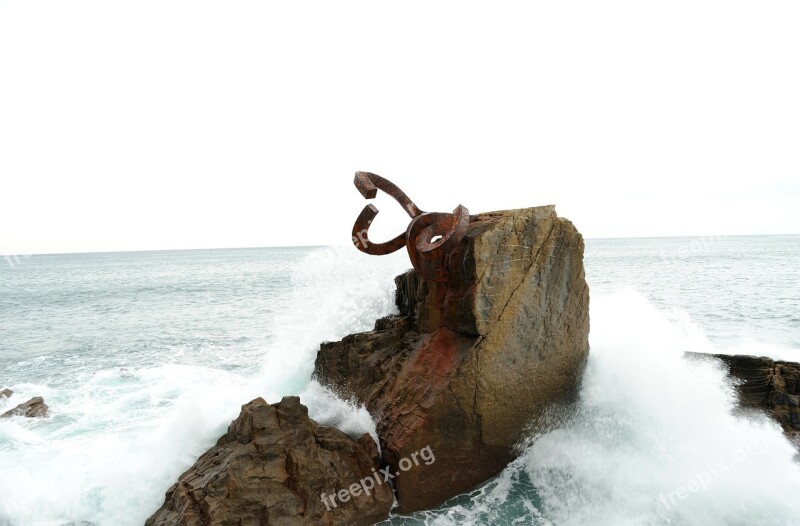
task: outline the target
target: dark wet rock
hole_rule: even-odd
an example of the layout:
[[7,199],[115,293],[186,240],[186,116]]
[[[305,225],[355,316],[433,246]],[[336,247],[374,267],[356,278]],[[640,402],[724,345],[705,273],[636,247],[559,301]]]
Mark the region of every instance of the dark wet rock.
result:
[[356,441],[368,454],[373,463],[373,464],[376,469],[380,468],[381,456],[377,445],[374,439],[369,433],[365,433]]
[[22,416],[32,418],[41,418],[47,416],[49,409],[42,397],[35,397],[0,415],[0,418],[8,418],[12,416]]
[[0,398],[9,398],[13,395],[13,391],[11,389],[7,389],[7,388],[0,391]]
[[770,358],[745,355],[709,355],[689,353],[694,359],[711,358],[721,361],[731,377],[738,381],[736,387],[741,407],[763,410],[779,423],[788,437],[800,446],[800,364],[793,362],[777,361]]
[[[393,502],[392,491],[388,484],[375,482],[374,441],[367,435],[371,443],[369,447],[363,438],[357,442],[334,428],[319,425],[308,417],[307,408],[295,397],[285,397],[280,403],[269,405],[260,397],[243,406],[241,413],[230,425],[226,434],[208,451],[167,491],[164,505],[145,523],[149,526],[182,525],[186,526],[303,525],[370,525],[387,518]],[[362,489],[349,490],[366,478],[374,482],[368,496]],[[323,503],[321,496],[341,493],[345,497]]]

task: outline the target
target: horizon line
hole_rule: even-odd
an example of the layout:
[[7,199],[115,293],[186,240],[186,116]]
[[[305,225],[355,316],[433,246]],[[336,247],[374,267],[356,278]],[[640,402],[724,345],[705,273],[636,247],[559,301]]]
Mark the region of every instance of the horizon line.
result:
[[[212,247],[172,248],[113,250],[92,250],[68,252],[44,252],[29,254],[10,254],[0,255],[0,259],[10,257],[15,258],[39,256],[61,256],[89,254],[99,255],[104,254],[113,254],[165,252],[207,251],[238,250],[283,249],[320,248],[326,247],[348,246],[344,244],[340,245],[332,244],[311,244],[309,245],[278,245],[256,246]],[[800,235],[800,233],[780,233],[776,234],[724,234],[690,235],[654,236],[634,236],[584,237],[585,240],[594,240],[598,241],[611,240],[678,239],[693,238],[697,239],[708,238],[759,237],[794,236]]]

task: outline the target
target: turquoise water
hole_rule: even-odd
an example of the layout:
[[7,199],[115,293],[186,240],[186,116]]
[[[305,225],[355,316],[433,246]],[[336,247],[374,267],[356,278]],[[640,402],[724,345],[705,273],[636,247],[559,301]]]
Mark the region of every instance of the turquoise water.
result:
[[[299,393],[314,418],[356,435],[375,428],[364,408],[351,407],[309,380],[318,343],[372,327],[375,318],[394,311],[392,277],[409,266],[403,254],[371,259],[347,247],[192,251],[75,255],[32,256],[10,266],[0,259],[0,388],[10,386],[16,393],[0,410],[40,394],[52,408],[47,420],[14,419],[0,423],[0,525],[139,524],[162,502],[165,489],[223,432],[241,404],[259,395],[275,402],[281,395]],[[683,361],[682,351],[748,353],[800,360],[800,236],[587,240],[586,268],[592,296],[592,353],[577,405],[553,410],[550,432],[532,438],[520,458],[490,483],[433,511],[391,520],[392,524],[800,524],[800,476],[791,448],[771,421],[732,416],[732,389],[716,366]],[[699,479],[704,486],[679,499],[676,491]],[[732,465],[725,473],[711,476],[709,467],[721,462]]]

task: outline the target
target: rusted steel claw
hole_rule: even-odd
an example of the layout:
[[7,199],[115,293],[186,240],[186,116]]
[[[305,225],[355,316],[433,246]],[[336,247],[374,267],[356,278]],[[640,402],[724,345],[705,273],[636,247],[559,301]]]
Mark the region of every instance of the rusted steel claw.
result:
[[[469,223],[469,212],[464,206],[460,205],[451,213],[425,213],[413,219],[408,229],[408,243],[414,242],[413,248],[426,260],[430,260],[438,258],[449,253],[465,234]],[[432,240],[438,237],[436,241]]]
[[378,188],[393,197],[404,209],[412,219],[406,231],[385,243],[374,243],[369,240],[368,233],[369,227],[379,211],[373,204],[367,205],[359,215],[353,227],[352,238],[354,245],[363,252],[373,255],[385,255],[396,251],[406,245],[414,269],[429,281],[447,281],[446,257],[465,235],[469,224],[469,211],[461,204],[451,213],[423,212],[409,199],[407,195],[389,180],[368,172],[356,172],[354,183],[361,194],[367,199],[376,198]]
[[357,188],[366,199],[372,199],[376,197],[378,188],[397,200],[411,218],[413,218],[423,213],[400,188],[390,181],[376,174],[365,172],[356,172],[354,183]]
[[386,255],[394,252],[406,245],[406,233],[404,232],[387,242],[381,243],[375,243],[369,240],[368,233],[369,228],[376,215],[380,212],[374,205],[369,204],[360,213],[353,227],[352,238],[356,247],[363,252],[373,255]]
[[465,235],[469,222],[469,212],[464,206],[459,205],[452,214],[446,213],[424,213],[412,220],[407,231],[406,244],[412,264],[416,271],[431,281],[447,281],[446,257],[450,252]]

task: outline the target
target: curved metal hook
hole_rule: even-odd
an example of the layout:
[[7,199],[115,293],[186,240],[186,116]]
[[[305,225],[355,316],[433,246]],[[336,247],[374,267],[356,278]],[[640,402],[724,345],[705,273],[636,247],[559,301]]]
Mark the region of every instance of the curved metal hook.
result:
[[[431,281],[446,281],[447,276],[444,258],[463,238],[468,228],[470,216],[466,207],[460,205],[451,213],[425,213],[414,219],[409,226],[406,240],[406,244],[412,264],[415,270]],[[436,236],[440,238],[433,241]]]
[[400,188],[390,181],[376,174],[368,172],[356,172],[354,183],[357,188],[366,199],[372,199],[376,197],[378,189],[382,190],[396,200],[403,208],[412,219],[423,213]]
[[[463,205],[458,205],[452,214],[446,213],[426,213],[413,220],[408,229],[407,242],[409,250],[413,249],[428,260],[436,259],[450,252],[466,233],[469,223],[470,213]],[[441,237],[436,241],[431,241],[437,237]]]
[[379,211],[373,204],[366,205],[357,218],[353,227],[352,236],[353,243],[360,251],[373,255],[386,255],[406,246],[414,269],[429,281],[446,281],[448,276],[446,257],[465,235],[469,225],[470,218],[469,211],[461,204],[451,213],[427,213],[420,210],[406,194],[390,181],[373,173],[367,172],[356,172],[354,183],[361,194],[367,199],[375,198],[378,190],[382,190],[396,200],[412,219],[406,231],[385,243],[372,243],[368,236],[368,230]]
[[[353,244],[361,251],[373,255],[385,255],[396,251],[406,245],[406,232],[402,233],[386,243],[374,243],[369,240],[368,230],[379,211],[374,205],[370,204],[365,207],[359,215],[353,227],[352,236]],[[401,189],[385,178],[369,172],[356,172],[354,183],[361,194],[367,199],[372,199],[376,197],[378,188],[394,198],[400,204],[410,217],[415,218],[423,213]]]
[[377,208],[373,205],[369,203],[361,212],[357,218],[352,231],[352,240],[357,249],[371,255],[386,255],[394,252],[406,245],[406,231],[400,234],[388,242],[380,243],[374,243],[369,240],[368,233],[369,228],[374,218],[379,212]]

